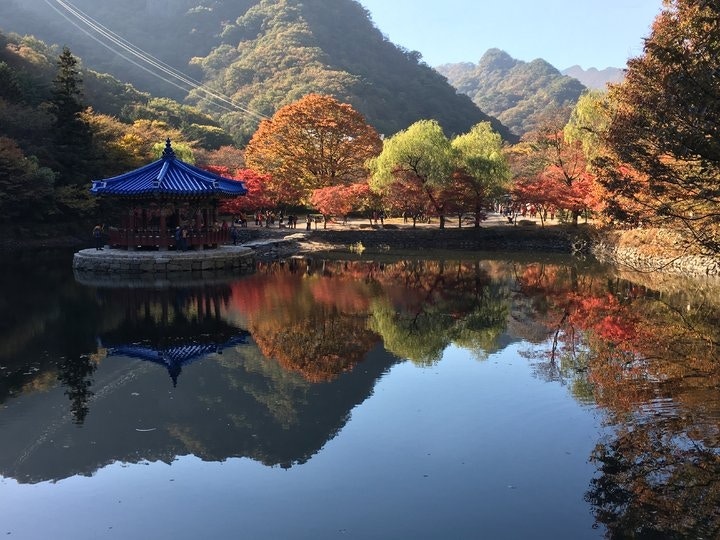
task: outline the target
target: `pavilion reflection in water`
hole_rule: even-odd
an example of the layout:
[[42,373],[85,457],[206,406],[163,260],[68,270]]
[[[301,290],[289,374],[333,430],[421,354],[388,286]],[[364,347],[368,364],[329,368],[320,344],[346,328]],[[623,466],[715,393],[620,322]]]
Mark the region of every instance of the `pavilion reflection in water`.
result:
[[192,343],[166,348],[157,349],[134,345],[122,345],[108,349],[108,356],[125,356],[155,363],[165,367],[173,381],[173,386],[177,386],[178,378],[181,373],[182,368],[211,354],[221,354],[223,349],[241,344],[246,344],[248,334],[244,333],[222,344],[206,344]]
[[222,313],[231,293],[227,285],[213,285],[208,287],[190,288],[138,289],[134,288],[118,289],[107,289],[101,292],[107,301],[124,309],[125,315],[122,323],[111,331],[102,334],[99,339],[108,356],[124,356],[155,363],[166,368],[175,387],[183,368],[212,354],[222,354],[223,350],[248,343],[249,332],[227,323]]
[[[231,285],[219,283],[191,288],[99,288],[92,297],[99,307],[97,325],[101,354],[84,354],[84,358],[97,357],[90,372],[46,392],[33,392],[11,402],[3,429],[4,445],[0,452],[0,475],[25,483],[60,480],[78,474],[89,476],[111,463],[172,462],[180,456],[194,455],[205,461],[220,461],[244,456],[269,466],[289,467],[307,461],[341,430],[350,417],[350,412],[371,395],[377,382],[398,359],[376,344],[364,354],[363,369],[346,370],[330,381],[315,384],[264,356],[247,331],[234,321]],[[87,413],[79,421],[66,411],[70,389]],[[185,373],[181,384],[170,386],[158,365],[165,367],[175,384],[183,368],[193,364],[192,375]]]

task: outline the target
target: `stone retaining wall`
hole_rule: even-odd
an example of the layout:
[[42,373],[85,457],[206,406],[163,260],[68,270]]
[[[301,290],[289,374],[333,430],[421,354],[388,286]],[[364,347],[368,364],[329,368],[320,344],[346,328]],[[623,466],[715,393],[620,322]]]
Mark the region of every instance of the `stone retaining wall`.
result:
[[[345,249],[358,244],[369,250],[399,249],[416,250],[430,249],[447,250],[573,253],[590,253],[600,261],[644,272],[660,272],[679,275],[720,276],[720,259],[709,255],[657,256],[663,249],[655,245],[649,250],[641,249],[643,242],[635,238],[626,241],[627,231],[613,231],[598,233],[587,227],[554,226],[545,228],[534,226],[429,229],[425,228],[368,228],[339,230],[335,229],[287,230],[252,228],[241,229],[241,242],[246,246],[222,246],[216,250],[180,253],[174,252],[132,252],[86,249],[75,254],[73,265],[75,272],[114,276],[158,276],[201,272],[207,275],[226,273],[252,273],[257,258],[275,258],[300,249],[296,242],[304,240]],[[663,235],[647,237],[664,245],[669,241]],[[677,240],[671,249],[677,248]]]
[[100,250],[88,249],[75,253],[73,260],[73,270],[78,273],[93,273],[114,276],[136,276],[144,274],[153,275],[184,274],[201,272],[207,274],[226,272],[227,273],[248,273],[253,271],[255,263],[254,250],[247,248],[225,246],[212,251],[182,252],[129,252],[118,250]]
[[483,251],[490,250],[567,253],[584,252],[589,249],[589,237],[583,228],[550,227],[546,228],[534,227],[508,227],[476,228],[416,229],[362,229],[341,231],[335,230],[314,230],[308,232],[307,239],[331,244],[347,246],[360,243],[367,249],[380,249],[387,247],[398,249],[438,249]]
[[633,270],[643,272],[660,272],[669,274],[693,276],[720,276],[720,258],[702,255],[681,255],[672,257],[650,254],[637,247],[619,245],[608,238],[600,238],[591,245],[591,253],[600,261],[619,266],[627,267]]

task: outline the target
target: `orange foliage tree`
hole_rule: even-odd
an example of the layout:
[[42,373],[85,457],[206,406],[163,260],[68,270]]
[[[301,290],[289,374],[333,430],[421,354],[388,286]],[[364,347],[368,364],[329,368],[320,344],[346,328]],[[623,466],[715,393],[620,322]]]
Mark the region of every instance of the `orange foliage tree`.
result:
[[644,55],[629,60],[624,81],[611,87],[609,95],[614,111],[605,139],[617,155],[619,163],[627,164],[647,178],[648,182],[636,182],[619,178],[607,186],[612,192],[620,192],[623,198],[645,209],[658,225],[678,227],[687,231],[700,246],[720,254],[720,190],[717,185],[720,174],[720,85],[717,80],[720,66],[720,6],[717,2],[702,0],[666,0],[662,11],[653,23],[651,35],[644,41]]
[[416,182],[406,174],[399,170],[396,174],[396,181],[388,185],[383,194],[383,200],[386,208],[392,213],[411,218],[415,229],[417,220],[424,214],[432,212],[432,207],[428,199],[426,192],[420,184]]
[[548,127],[536,134],[533,143],[527,146],[529,151],[516,153],[513,160],[513,168],[515,172],[515,181],[513,190],[516,202],[533,204],[540,209],[543,218],[545,209],[556,208],[569,212],[572,224],[577,225],[579,216],[585,211],[599,208],[600,200],[595,178],[589,171],[587,160],[580,141],[568,142],[563,132]]
[[214,173],[241,181],[243,181],[248,191],[247,195],[227,200],[222,201],[220,205],[220,209],[222,213],[237,215],[266,209],[274,206],[274,200],[268,190],[269,180],[269,175],[261,175],[250,169],[243,169],[231,174],[225,167],[211,166],[206,168]]
[[366,178],[368,174],[365,162],[380,153],[382,144],[379,135],[351,105],[342,103],[328,95],[310,94],[298,101],[279,109],[271,119],[263,120],[246,148],[245,157],[247,165],[258,172],[271,175],[278,186],[278,192],[297,192],[299,197],[296,202],[307,202],[312,190],[338,185],[355,183]]
[[226,167],[231,171],[237,171],[245,168],[245,164],[244,151],[233,146],[221,146],[220,148],[210,151],[202,149],[196,149],[195,152],[196,165],[205,168],[214,165],[220,165]]

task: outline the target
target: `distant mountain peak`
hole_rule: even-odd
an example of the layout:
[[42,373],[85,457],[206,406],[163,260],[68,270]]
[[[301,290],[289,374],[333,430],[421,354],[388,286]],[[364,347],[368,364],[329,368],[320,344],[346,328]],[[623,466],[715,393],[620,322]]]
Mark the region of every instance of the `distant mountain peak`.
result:
[[584,69],[579,65],[574,65],[561,71],[562,74],[575,78],[589,88],[594,89],[605,89],[608,83],[618,83],[622,81],[624,77],[624,70],[619,68],[609,67],[600,70],[594,67]]
[[477,65],[471,63],[445,64],[435,68],[460,92],[469,96],[480,109],[497,118],[517,135],[522,135],[537,128],[548,116],[562,114],[568,117],[572,108],[586,88],[578,79],[562,75],[559,70],[543,59],[539,58],[526,62],[512,58],[508,53],[496,48],[491,48],[483,55]]
[[515,59],[506,52],[497,48],[492,48],[487,50],[478,63],[478,67],[482,66],[483,69],[488,69],[507,70],[511,69],[517,65],[519,61]]

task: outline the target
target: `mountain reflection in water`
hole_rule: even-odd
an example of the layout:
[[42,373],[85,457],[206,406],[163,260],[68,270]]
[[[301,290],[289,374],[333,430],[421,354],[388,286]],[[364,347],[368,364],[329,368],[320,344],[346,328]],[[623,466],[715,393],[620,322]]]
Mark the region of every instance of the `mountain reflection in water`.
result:
[[536,262],[510,258],[491,260],[312,261],[295,259],[260,265],[255,274],[221,283],[169,288],[91,288],[52,276],[21,300],[16,281],[33,277],[13,276],[3,305],[0,337],[1,475],[28,483],[92,474],[110,462],[166,461],[191,454],[210,462],[245,456],[265,464],[289,467],[306,462],[345,426],[353,409],[371,396],[378,381],[396,363],[407,360],[421,366],[434,366],[451,344],[469,351],[479,362],[519,341],[538,378],[565,385],[579,403],[599,407],[609,428],[589,458],[598,470],[583,496],[609,537],[717,537],[720,532],[720,369],[718,354],[720,289],[712,284],[627,274],[570,259]]

